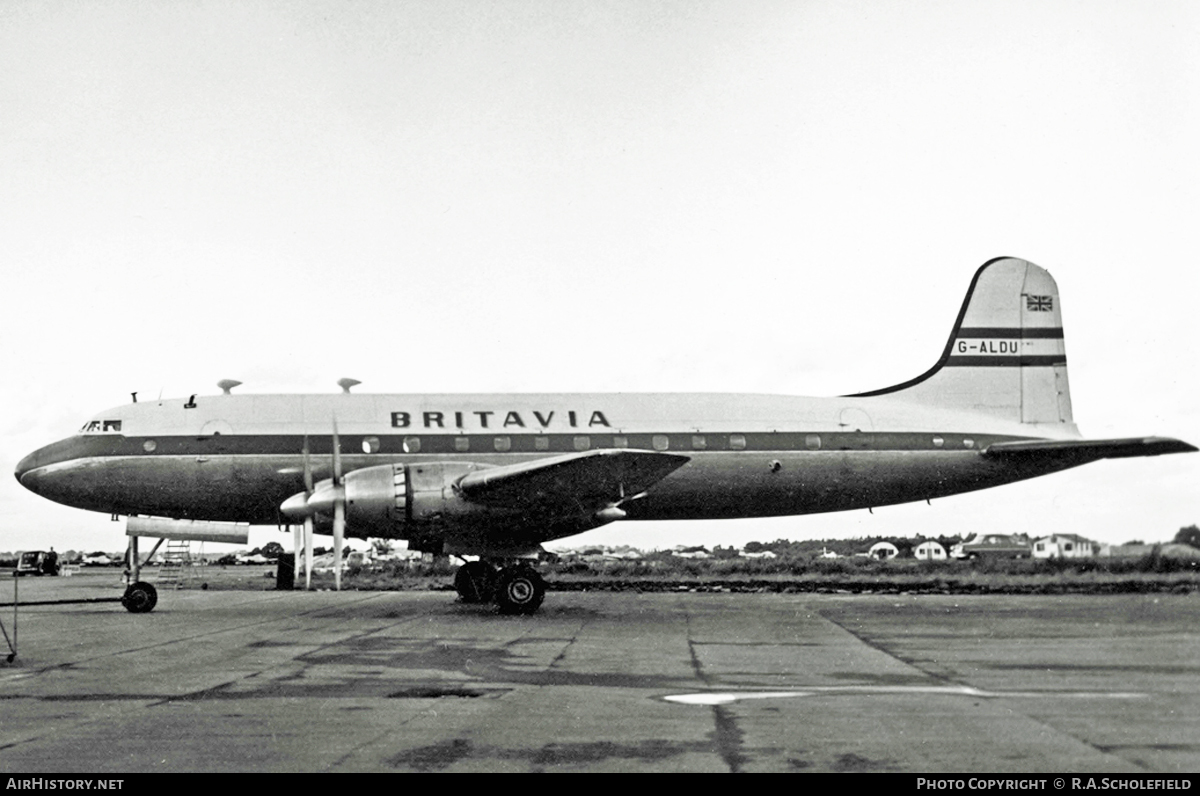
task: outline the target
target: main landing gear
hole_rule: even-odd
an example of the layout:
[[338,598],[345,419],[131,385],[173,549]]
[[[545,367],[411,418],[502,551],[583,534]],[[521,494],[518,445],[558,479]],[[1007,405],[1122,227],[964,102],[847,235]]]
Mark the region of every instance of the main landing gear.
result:
[[455,587],[463,603],[479,604],[495,601],[501,614],[533,614],[544,601],[546,586],[545,582],[532,566],[523,562],[498,567],[490,562],[481,560],[464,563],[455,574]]

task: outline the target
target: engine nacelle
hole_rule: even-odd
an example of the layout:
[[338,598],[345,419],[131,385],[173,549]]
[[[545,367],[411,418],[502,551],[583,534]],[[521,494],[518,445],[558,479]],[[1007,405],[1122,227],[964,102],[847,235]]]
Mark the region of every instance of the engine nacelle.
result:
[[347,528],[355,535],[386,537],[413,538],[447,523],[462,523],[487,515],[494,516],[497,511],[466,501],[453,486],[463,475],[485,467],[474,463],[423,463],[408,465],[380,465],[352,471],[344,477]]

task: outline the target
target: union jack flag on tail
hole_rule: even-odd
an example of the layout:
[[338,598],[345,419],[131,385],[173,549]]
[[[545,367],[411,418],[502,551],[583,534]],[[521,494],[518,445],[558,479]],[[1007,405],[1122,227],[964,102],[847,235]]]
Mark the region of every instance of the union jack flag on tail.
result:
[[1041,312],[1048,312],[1053,310],[1053,297],[1046,295],[1030,295],[1026,294],[1026,308],[1028,311]]

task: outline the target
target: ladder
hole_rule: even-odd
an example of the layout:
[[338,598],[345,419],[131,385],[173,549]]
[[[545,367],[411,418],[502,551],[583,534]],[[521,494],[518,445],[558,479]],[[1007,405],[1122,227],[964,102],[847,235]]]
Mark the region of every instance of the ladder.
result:
[[177,589],[183,588],[185,575],[190,574],[191,565],[190,544],[189,540],[180,540],[168,539],[166,549],[158,572],[157,583],[161,585],[170,585]]

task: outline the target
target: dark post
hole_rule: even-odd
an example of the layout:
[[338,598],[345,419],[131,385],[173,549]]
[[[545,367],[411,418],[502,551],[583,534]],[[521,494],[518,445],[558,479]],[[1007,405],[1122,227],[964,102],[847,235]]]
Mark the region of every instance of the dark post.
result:
[[277,564],[277,577],[276,590],[294,590],[295,558],[294,553],[286,553],[279,556]]

